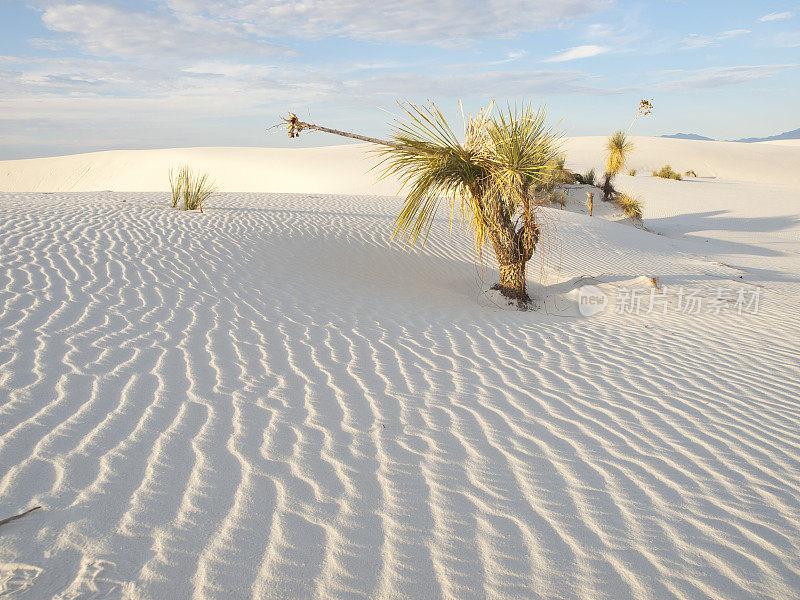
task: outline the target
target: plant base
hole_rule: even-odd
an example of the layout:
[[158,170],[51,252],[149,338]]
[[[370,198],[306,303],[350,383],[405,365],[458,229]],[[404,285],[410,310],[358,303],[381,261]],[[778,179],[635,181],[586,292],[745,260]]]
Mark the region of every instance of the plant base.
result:
[[531,300],[526,291],[525,278],[525,263],[515,263],[504,265],[499,265],[500,277],[500,282],[491,287],[492,289],[497,290],[505,297],[509,299],[517,302],[520,308],[525,308]]

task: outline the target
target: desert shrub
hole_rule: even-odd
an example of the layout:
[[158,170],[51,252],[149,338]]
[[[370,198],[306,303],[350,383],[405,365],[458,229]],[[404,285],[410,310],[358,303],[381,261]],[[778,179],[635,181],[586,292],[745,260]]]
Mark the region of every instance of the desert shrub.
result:
[[183,166],[177,169],[170,168],[169,173],[169,181],[171,190],[172,208],[177,208],[179,200],[182,198],[183,191],[189,170],[188,166]]
[[636,176],[637,172],[638,171],[634,168],[635,169],[630,169],[628,174],[633,177]]
[[566,160],[566,156],[562,153],[554,161],[552,169],[552,181],[554,185],[573,184],[577,182],[577,175],[565,166]]
[[184,203],[183,210],[193,210],[198,209],[202,212],[204,202],[212,195],[218,191],[218,188],[213,181],[209,179],[208,173],[199,173],[195,174],[190,171],[187,176],[183,194]]
[[194,210],[198,209],[202,212],[203,205],[208,198],[219,190],[207,173],[198,172],[194,173],[189,166],[185,165],[176,170],[170,169],[169,177],[172,199],[172,207],[187,210]]
[[693,177],[696,178],[697,176],[696,172],[693,170],[688,170],[685,172],[685,176],[689,177]]
[[658,171],[652,171],[652,175],[655,177],[663,178],[667,179],[682,180],[682,176],[678,173],[673,170],[670,165],[666,165]]
[[582,175],[578,174],[575,174],[577,182],[586,185],[590,185],[595,186],[597,182],[596,177],[595,169],[593,168],[589,170],[589,171]]
[[553,189],[548,191],[546,195],[544,200],[543,205],[547,206],[552,205],[561,206],[562,202],[562,196],[564,196],[564,201],[566,201],[566,193],[558,189]]
[[642,201],[640,197],[635,197],[625,193],[617,193],[613,198],[613,202],[629,217],[637,219],[642,219]]

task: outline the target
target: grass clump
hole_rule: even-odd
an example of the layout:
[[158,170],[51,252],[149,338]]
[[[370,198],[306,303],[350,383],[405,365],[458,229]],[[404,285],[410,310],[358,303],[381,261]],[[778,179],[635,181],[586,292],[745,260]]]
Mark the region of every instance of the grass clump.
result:
[[551,171],[551,186],[556,186],[566,184],[572,184],[576,183],[578,179],[578,175],[573,172],[566,167],[566,156],[562,154],[555,158],[552,164]]
[[637,173],[637,169],[634,168],[629,170],[628,175],[632,177],[635,177]]
[[195,173],[187,164],[176,170],[170,168],[169,179],[171,191],[172,207],[184,210],[199,210],[203,213],[203,203],[219,190],[207,173],[199,172]]
[[184,188],[186,176],[188,171],[188,167],[184,166],[176,170],[174,168],[170,168],[169,173],[169,182],[171,190],[172,208],[177,208],[179,200],[182,198],[182,192]]
[[625,193],[616,193],[613,198],[614,202],[628,217],[641,220],[643,216],[642,209],[643,202],[639,197],[635,197]]
[[595,169],[593,168],[582,175],[578,174],[575,175],[577,182],[586,185],[596,186],[597,183]]
[[537,202],[537,205],[545,206],[558,205],[563,207],[565,193],[555,187],[554,189],[546,190],[540,202]]
[[655,177],[678,180],[678,181],[682,180],[682,176],[678,173],[673,170],[670,165],[666,165],[658,171],[653,170],[651,174]]

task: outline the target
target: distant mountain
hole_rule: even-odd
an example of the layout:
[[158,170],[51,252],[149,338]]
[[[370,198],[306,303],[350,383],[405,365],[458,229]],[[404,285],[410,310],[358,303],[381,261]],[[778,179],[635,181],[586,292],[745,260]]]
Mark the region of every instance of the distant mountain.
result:
[[692,133],[677,133],[673,134],[666,134],[659,137],[666,138],[685,139],[689,140],[712,141],[716,141],[712,138],[711,138]]
[[[781,133],[773,136],[757,138],[746,138],[734,140],[728,140],[726,141],[745,143],[766,142],[771,141],[800,139],[800,128],[794,130]],[[659,137],[666,138],[707,141],[715,141],[714,139],[693,133],[676,133],[662,135]]]
[[800,139],[800,128],[790,131],[784,132],[780,134],[772,136],[760,138],[747,138],[736,140],[730,140],[733,141],[748,143],[762,142],[771,141],[793,139]]

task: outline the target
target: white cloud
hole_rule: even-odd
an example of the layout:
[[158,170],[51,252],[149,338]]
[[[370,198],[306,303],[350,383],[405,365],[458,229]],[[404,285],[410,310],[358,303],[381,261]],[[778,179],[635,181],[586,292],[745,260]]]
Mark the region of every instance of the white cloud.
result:
[[388,74],[377,75],[367,80],[351,82],[347,84],[349,95],[355,99],[381,99],[438,97],[459,99],[471,97],[490,98],[501,98],[518,96],[537,97],[562,94],[603,93],[612,93],[616,91],[595,87],[587,75],[579,71],[517,70],[513,71],[500,71],[445,73],[422,75],[414,73]]
[[87,119],[92,122],[140,120],[146,122],[170,120],[184,122],[188,119],[228,118],[263,114],[270,110],[284,111],[296,106],[343,105],[359,106],[391,103],[398,98],[479,98],[594,93],[613,93],[594,85],[593,79],[580,71],[555,71],[543,70],[483,71],[462,67],[458,70],[416,73],[407,71],[379,73],[369,70],[355,72],[346,66],[339,72],[331,72],[323,68],[298,65],[289,70],[273,65],[255,65],[215,59],[201,60],[185,67],[83,58],[27,58],[0,57],[0,114],[13,115],[15,119],[58,119],[63,122]]
[[481,39],[513,37],[517,34],[569,24],[577,15],[586,16],[597,13],[612,6],[612,0],[488,0],[353,0],[240,0],[233,2],[226,0],[164,0],[175,13],[212,16],[218,19],[245,24],[250,32],[268,36],[285,36],[316,39],[331,36],[347,37],[362,40],[405,43],[425,43],[437,45],[458,45]]
[[751,30],[741,29],[736,29],[732,30],[725,31],[718,35],[718,39],[725,39],[751,33]]
[[271,40],[288,38],[317,39],[340,37],[379,42],[420,43],[442,46],[463,46],[478,40],[511,38],[523,33],[556,27],[569,26],[575,15],[592,15],[610,7],[614,0],[562,0],[556,4],[548,0],[419,0],[236,0],[152,0],[149,10],[135,10],[122,4],[92,0],[81,2],[74,0],[29,0],[43,10],[43,22],[51,30],[63,33],[84,51],[92,55],[128,57],[156,56],[163,58],[257,54],[277,50]]
[[505,37],[515,32],[558,26],[574,12],[590,13],[609,5],[611,0],[567,0],[554,11],[544,0],[469,0],[464,3],[388,0],[382,4],[360,0],[251,1],[159,0],[138,4],[92,0],[28,0],[40,9],[43,24],[53,33],[40,42],[58,50],[73,44],[82,55],[42,58],[0,57],[0,114],[12,115],[18,132],[33,126],[73,132],[72,140],[88,126],[99,131],[119,131],[138,140],[149,134],[160,140],[190,123],[259,118],[279,114],[294,107],[371,106],[397,98],[457,98],[605,92],[591,85],[591,79],[581,72],[536,70],[497,71],[498,66],[524,60],[526,51],[512,46],[500,57],[447,70],[436,61],[426,66],[417,61],[358,60],[309,62],[309,57],[290,53],[273,42],[277,39],[346,36],[362,39],[440,44],[460,40]]
[[614,22],[597,22],[587,25],[582,36],[586,43],[608,46],[612,47],[616,51],[624,51],[632,49],[639,42],[645,40],[652,41],[653,35],[648,22],[642,19],[641,11],[638,7],[615,14]]
[[47,3],[42,14],[42,22],[50,30],[65,34],[69,40],[89,55],[107,57],[177,59],[182,60],[205,56],[212,56],[236,54],[260,54],[273,53],[281,50],[278,46],[249,34],[241,24],[212,19],[196,14],[180,14],[168,12],[149,12],[132,10],[118,5],[94,3],[61,3]]
[[605,46],[589,45],[584,45],[582,46],[576,46],[554,56],[544,60],[541,62],[561,62],[592,57],[608,52],[610,48]]
[[783,32],[778,34],[773,37],[774,44],[779,47],[800,47],[800,31],[795,31],[791,32]]
[[739,29],[726,31],[712,35],[707,35],[691,34],[682,40],[682,47],[686,49],[694,49],[713,46],[717,45],[720,41],[751,33],[751,30]]
[[758,19],[759,22],[763,22],[776,21],[788,19],[792,17],[794,13],[788,12],[775,12],[766,14]]
[[[408,72],[346,71],[333,73],[321,68],[296,66],[289,70],[269,65],[247,65],[215,59],[202,60],[185,68],[154,63],[152,67],[128,61],[110,61],[83,58],[27,59],[0,56],[0,127],[5,137],[0,142],[0,157],[14,157],[117,148],[210,145],[282,144],[283,138],[266,139],[264,129],[289,110],[318,112],[329,119],[343,111],[360,116],[352,122],[380,133],[387,120],[374,106],[391,107],[396,99],[421,101],[434,97],[445,106],[456,99],[539,98],[562,94],[613,93],[594,86],[594,78],[578,71],[519,70],[509,71]],[[310,140],[311,145],[326,141]]]
[[771,77],[784,69],[796,67],[796,64],[775,64],[771,65],[738,66],[709,68],[696,71],[692,74],[680,79],[664,82],[658,85],[659,88],[667,90],[699,90],[715,88],[744,83]]

